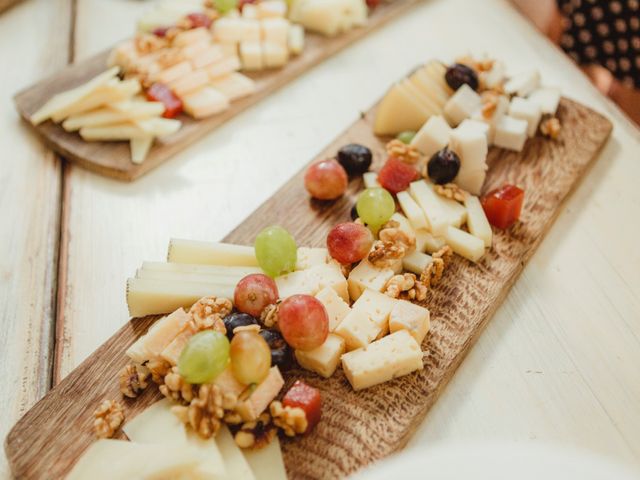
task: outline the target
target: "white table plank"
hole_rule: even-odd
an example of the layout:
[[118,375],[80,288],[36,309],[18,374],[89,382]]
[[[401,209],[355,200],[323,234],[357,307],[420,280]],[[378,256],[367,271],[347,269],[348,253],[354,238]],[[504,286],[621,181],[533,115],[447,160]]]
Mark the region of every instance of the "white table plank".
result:
[[[123,282],[143,260],[159,260],[165,257],[167,240],[171,236],[219,240],[372,103],[401,75],[428,58],[450,59],[471,49],[475,53],[487,52],[506,61],[514,70],[539,65],[546,83],[560,85],[568,95],[608,114],[615,124],[613,138],[574,195],[511,294],[412,442],[423,446],[437,441],[475,438],[519,441],[555,441],[578,445],[630,462],[640,458],[640,393],[635,366],[640,364],[640,258],[634,246],[638,232],[637,215],[640,193],[631,182],[639,178],[638,133],[610,102],[602,98],[574,66],[502,1],[433,0],[338,55],[236,119],[135,184],[120,184],[72,167],[68,180],[70,186],[68,279],[63,306],[65,337],[69,339],[60,363],[60,375],[67,373],[127,320]],[[129,33],[134,23],[128,12],[140,6],[120,0],[109,3],[110,22],[104,22],[105,4],[99,0],[88,0],[80,4],[76,44],[78,58],[90,55]]]
[[[51,74],[66,64],[68,56],[68,39],[70,12],[70,0],[33,0],[19,5],[0,16],[0,64],[3,68],[0,84],[0,144],[2,148],[2,160],[0,164],[0,242],[3,252],[0,258],[0,376],[2,383],[0,398],[0,438],[4,437],[15,421],[37,400],[45,394],[50,384],[55,306],[56,263],[59,232],[60,162],[21,122],[12,102],[13,94],[44,76]],[[0,459],[0,479],[8,475],[6,460],[3,454]]]

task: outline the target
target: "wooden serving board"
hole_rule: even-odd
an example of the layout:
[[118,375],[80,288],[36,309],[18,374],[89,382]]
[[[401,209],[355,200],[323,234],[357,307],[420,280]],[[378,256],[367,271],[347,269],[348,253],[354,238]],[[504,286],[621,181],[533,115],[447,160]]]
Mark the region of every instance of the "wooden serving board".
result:
[[[314,431],[303,438],[284,442],[285,461],[290,478],[341,478],[403,447],[422,420],[511,287],[560,211],[564,201],[607,140],[613,126],[606,118],[579,104],[563,99],[558,110],[563,129],[556,141],[538,137],[529,140],[521,154],[493,148],[489,156],[489,171],[484,188],[485,192],[508,181],[525,189],[525,201],[520,222],[507,231],[495,231],[493,247],[477,265],[457,256],[425,303],[431,311],[431,329],[423,344],[425,370],[360,392],[353,392],[341,370],[327,380],[299,369],[286,376],[289,382],[298,377],[320,389],[323,396],[323,419]],[[59,478],[66,474],[85,449],[93,442],[92,413],[102,400],[119,398],[118,372],[129,362],[124,352],[157,317],[132,319],[32,408],[13,428],[6,439],[5,448],[13,473],[19,478]],[[300,245],[322,246],[331,226],[349,219],[349,212],[362,185],[360,180],[351,181],[347,195],[334,202],[311,201],[304,188],[302,170],[227,237],[225,241],[251,245],[255,236],[265,226],[278,223],[288,229]],[[374,169],[385,159],[384,142],[372,134],[373,108],[323,151],[314,161],[333,156],[342,145],[355,141],[371,147],[374,153]],[[124,401],[126,418],[131,418],[161,396],[155,387],[149,387],[139,399]]]
[[[184,125],[178,132],[161,140],[157,139],[144,162],[138,166],[131,162],[129,142],[86,142],[75,132],[67,132],[58,124],[48,121],[33,128],[43,139],[47,145],[62,156],[77,163],[83,167],[103,175],[130,182],[145,174],[211,131],[299,76],[321,62],[409,9],[422,0],[392,0],[380,4],[371,14],[365,26],[332,38],[307,32],[303,54],[291,59],[287,65],[280,69],[245,74],[256,82],[255,94],[233,102],[225,112],[202,120],[196,120],[186,115],[179,116]],[[31,125],[28,119],[54,94],[78,86],[106,69],[109,50],[72,65],[55,75],[17,94],[14,99],[20,115]]]

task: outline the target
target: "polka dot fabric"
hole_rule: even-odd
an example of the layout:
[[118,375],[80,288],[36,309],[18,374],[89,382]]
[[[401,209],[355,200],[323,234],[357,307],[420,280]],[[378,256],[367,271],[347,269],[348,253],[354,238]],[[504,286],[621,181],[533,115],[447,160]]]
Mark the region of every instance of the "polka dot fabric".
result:
[[628,86],[640,88],[640,0],[558,0],[558,4],[565,20],[565,28],[561,40],[561,47],[579,64],[598,64],[604,66],[617,78]]

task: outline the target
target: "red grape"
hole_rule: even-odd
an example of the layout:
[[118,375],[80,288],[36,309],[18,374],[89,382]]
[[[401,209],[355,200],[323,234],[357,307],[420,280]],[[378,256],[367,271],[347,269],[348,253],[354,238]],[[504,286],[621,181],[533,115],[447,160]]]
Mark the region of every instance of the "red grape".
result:
[[304,178],[305,187],[312,197],[322,200],[333,200],[343,195],[346,190],[348,182],[348,177],[346,172],[342,166],[335,160],[324,160],[310,166],[307,171]]
[[419,175],[418,171],[412,166],[405,163],[395,158],[390,157],[380,171],[378,175],[378,181],[384,188],[395,194],[408,188],[410,183],[418,179]]
[[241,312],[246,313],[258,318],[266,306],[276,303],[278,296],[278,291],[275,281],[271,278],[263,274],[250,274],[241,279],[236,286],[234,293],[234,303],[237,309]]
[[347,222],[335,226],[329,233],[327,237],[327,245],[330,255],[335,259],[342,264],[349,264],[357,262],[365,258],[371,249],[374,239],[370,230],[363,225],[351,222]]
[[325,308],[322,303],[313,296],[300,294],[289,297],[282,302],[278,310],[278,325],[285,340],[289,345],[295,349],[304,350],[311,350],[318,347],[324,343],[328,335],[329,322]]

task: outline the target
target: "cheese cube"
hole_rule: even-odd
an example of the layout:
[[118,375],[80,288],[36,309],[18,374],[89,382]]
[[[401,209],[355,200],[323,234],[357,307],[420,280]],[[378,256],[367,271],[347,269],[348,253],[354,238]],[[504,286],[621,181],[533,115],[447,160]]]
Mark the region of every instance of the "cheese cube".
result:
[[430,117],[428,121],[421,127],[410,143],[415,147],[426,157],[427,161],[434,154],[448,145],[450,136],[452,129],[442,115],[435,115]]
[[378,174],[375,172],[367,172],[363,174],[363,180],[365,188],[372,188],[381,187],[381,186],[378,181]]
[[346,353],[342,357],[342,365],[346,376],[355,391],[373,386],[410,373],[414,371],[423,369],[422,352],[418,343],[406,330],[400,330],[372,343],[365,348]]
[[350,313],[344,318],[334,332],[345,340],[347,350],[352,350],[364,347],[376,339],[381,330],[379,325],[371,319],[367,313],[361,310],[352,309]]
[[301,271],[296,271],[274,278],[281,298],[286,298],[292,295],[301,294],[312,295],[314,288],[314,284],[307,270],[299,270]]
[[514,97],[511,102],[509,109],[509,116],[520,119],[525,120],[528,126],[527,131],[528,138],[534,137],[537,131],[540,120],[541,120],[542,112],[539,105],[530,100],[518,97]]
[[428,231],[423,229],[418,229],[420,230],[416,230],[416,251],[421,252],[433,253],[441,249],[445,244],[445,240],[441,237],[437,237]]
[[256,41],[241,41],[239,51],[243,69],[249,71],[262,69],[263,67],[262,48],[260,42]]
[[145,336],[142,344],[147,360],[159,358],[162,352],[176,337],[190,320],[190,316],[181,308],[176,310],[172,313],[153,324]]
[[183,61],[172,66],[164,70],[157,75],[156,80],[161,83],[168,84],[185,76],[189,74],[193,69],[191,65],[188,61]]
[[229,105],[229,101],[227,97],[218,91],[211,87],[205,87],[183,97],[182,99],[184,111],[196,119],[207,117],[223,111],[227,109]]
[[188,45],[180,49],[180,53],[183,59],[190,61],[197,57],[202,53],[206,51],[211,45],[210,40],[205,40],[200,42]]
[[507,113],[510,103],[509,98],[504,95],[497,96],[495,109],[489,115],[487,112],[483,112],[481,108],[474,113],[471,118],[477,121],[482,122],[487,124],[489,128],[488,135],[488,141],[491,146],[494,142],[495,128],[498,119]]
[[465,118],[469,118],[477,109],[481,107],[481,97],[472,89],[467,84],[463,84],[447,102],[444,108],[444,114],[446,118],[451,125],[456,126],[462,122]]
[[206,67],[219,61],[223,59],[224,57],[222,50],[219,45],[210,45],[202,51],[195,57],[190,60],[192,65],[194,69],[198,69]]
[[206,42],[210,43],[212,38],[209,30],[203,27],[199,27],[194,29],[183,31],[176,35],[172,41],[172,45],[175,47],[187,47],[185,46]]
[[373,265],[365,258],[350,272],[348,279],[348,284],[349,294],[352,300],[357,300],[366,289],[371,289],[379,292],[382,291],[386,284],[395,274],[393,268],[378,268]]
[[469,194],[465,199],[465,205],[467,209],[467,225],[470,233],[484,241],[486,247],[490,248],[492,244],[492,230],[478,197]]
[[321,346],[309,351],[305,351],[295,350],[295,357],[300,366],[306,369],[314,372],[326,378],[331,377],[335,371],[346,348],[345,340],[341,336],[330,333],[325,341]]
[[404,300],[399,300],[394,306],[389,319],[389,327],[392,334],[400,330],[406,330],[416,341],[420,345],[428,332],[430,325],[430,314],[429,310],[423,307]]
[[246,41],[251,42],[259,42],[262,36],[261,27],[261,22],[256,19],[243,19],[242,24],[243,31],[242,36],[241,43]]
[[329,331],[332,332],[336,329],[345,317],[350,313],[351,309],[347,303],[336,292],[332,287],[325,287],[316,294],[315,296],[324,306],[328,316],[329,322]]
[[258,19],[258,9],[256,5],[254,4],[248,3],[244,3],[242,7],[242,9],[241,13],[243,18],[248,19]]
[[529,95],[528,99],[539,106],[543,114],[555,115],[561,98],[561,93],[559,88],[551,87],[543,87],[535,90]]
[[504,114],[498,121],[496,125],[496,131],[494,140],[494,144],[498,147],[516,151],[522,151],[527,138],[528,126],[527,120],[517,119]]
[[461,129],[459,130],[470,129],[477,132],[483,133],[489,141],[490,126],[489,124],[480,120],[472,118],[464,119],[463,122],[458,126],[456,130]]
[[196,70],[168,84],[172,91],[180,98],[187,94],[195,91],[206,85],[209,81],[209,77],[206,71],[202,70]]
[[299,247],[297,250],[297,257],[296,270],[304,270],[318,265],[322,265],[326,264],[329,257],[328,249],[324,248],[319,248]]
[[403,259],[403,266],[404,270],[408,271],[420,276],[432,261],[432,257],[425,253],[416,250],[407,255]]
[[323,265],[318,265],[307,270],[307,271],[315,285],[314,294],[327,287],[330,287],[335,290],[337,294],[347,302],[349,301],[349,293],[347,281],[342,272],[340,265],[335,262],[331,262]]
[[486,88],[490,89],[494,89],[500,86],[504,81],[506,77],[506,68],[504,62],[499,61],[495,61],[492,66],[491,70],[480,73],[479,77],[482,83]]
[[253,80],[239,73],[235,72],[224,76],[215,78],[210,81],[210,85],[227,97],[231,101],[247,96],[255,92],[255,84]]
[[219,387],[224,393],[229,393],[239,397],[241,393],[245,390],[247,386],[239,382],[235,377],[231,369],[230,365],[214,379],[213,383]]
[[236,18],[225,16],[215,21],[213,25],[213,36],[216,42],[231,44],[235,44],[243,41],[245,32],[244,25],[245,20],[240,18]]
[[304,28],[300,25],[295,25],[290,25],[288,33],[288,37],[287,41],[290,52],[295,55],[299,55],[303,51],[304,47],[305,37]]
[[281,0],[264,0],[257,4],[259,18],[263,19],[267,18],[278,17],[285,17],[287,12],[287,5],[285,1]]
[[273,366],[269,371],[267,378],[260,383],[251,394],[248,399],[238,404],[236,408],[238,412],[245,421],[251,421],[257,419],[260,414],[268,407],[271,402],[278,394],[284,385],[284,381],[280,372],[277,366]]
[[526,97],[537,88],[540,86],[540,73],[536,70],[529,70],[513,76],[504,84],[504,92],[510,95],[517,95],[521,97]]
[[426,229],[429,225],[424,213],[418,204],[416,203],[408,192],[404,191],[397,193],[397,197],[398,201],[404,213],[414,229],[418,229],[422,228]]
[[289,53],[287,45],[266,41],[262,43],[263,62],[265,67],[270,68],[276,68],[284,66],[287,62]]
[[448,227],[445,237],[445,241],[455,253],[473,262],[477,262],[485,253],[485,244],[483,240],[455,227]]
[[267,18],[260,21],[261,31],[261,37],[263,41],[268,42],[276,43],[284,46],[288,46],[289,25],[289,21],[284,18]]
[[465,128],[458,128],[453,131],[451,137],[450,148],[459,155],[461,163],[459,173],[453,181],[463,189],[473,194],[479,194],[486,175],[485,173],[488,167],[486,162],[488,151],[488,142],[487,135],[477,129],[468,126]]
[[390,313],[397,300],[378,291],[366,289],[353,305],[352,309],[365,313],[379,328],[379,332],[378,337],[385,335],[388,331],[388,321]]
[[430,231],[435,235],[442,235],[445,231],[448,224],[447,216],[442,208],[438,195],[429,187],[425,181],[420,180],[410,184],[410,194],[422,209],[428,221]]
[[211,79],[215,79],[229,74],[237,71],[241,68],[241,64],[238,56],[234,54],[234,55],[226,57],[206,67],[206,71]]

